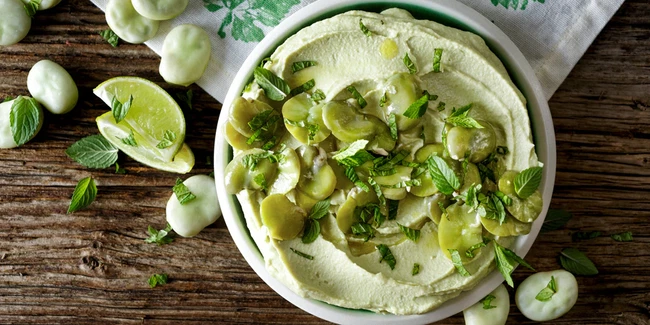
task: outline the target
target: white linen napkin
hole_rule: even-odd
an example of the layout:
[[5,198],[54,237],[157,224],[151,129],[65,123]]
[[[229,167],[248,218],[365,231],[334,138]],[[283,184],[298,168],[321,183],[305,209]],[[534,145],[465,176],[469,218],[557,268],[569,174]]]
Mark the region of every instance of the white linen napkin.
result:
[[[492,21],[506,33],[525,55],[539,79],[547,99],[551,97],[602,29],[625,0],[458,0],[481,13]],[[181,24],[190,23],[200,26],[210,34],[212,39],[212,58],[205,74],[197,84],[222,103],[231,81],[248,55],[267,32],[277,25],[287,16],[316,0],[190,0],[188,7],[182,15],[170,21],[162,22],[156,37],[145,43],[159,55],[164,38],[173,27]],[[104,11],[108,0],[90,0]]]

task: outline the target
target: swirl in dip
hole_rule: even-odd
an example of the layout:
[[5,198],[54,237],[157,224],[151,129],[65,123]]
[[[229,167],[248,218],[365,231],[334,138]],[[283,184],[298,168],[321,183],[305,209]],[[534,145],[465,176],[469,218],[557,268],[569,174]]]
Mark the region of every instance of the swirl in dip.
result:
[[225,134],[236,155],[226,169],[226,188],[238,198],[251,234],[265,260],[268,271],[297,294],[339,306],[398,314],[424,313],[470,289],[494,269],[495,252],[509,246],[517,236],[527,234],[542,208],[541,194],[535,188],[523,188],[519,179],[536,171],[539,165],[532,141],[525,99],[509,77],[505,68],[480,37],[430,21],[417,20],[404,10],[390,9],[380,13],[352,11],[310,25],[289,38],[255,72],[255,78],[230,109]]

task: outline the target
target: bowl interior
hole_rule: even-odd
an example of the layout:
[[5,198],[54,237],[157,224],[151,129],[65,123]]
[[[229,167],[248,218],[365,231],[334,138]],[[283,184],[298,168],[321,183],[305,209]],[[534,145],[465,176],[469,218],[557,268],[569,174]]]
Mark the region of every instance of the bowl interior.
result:
[[301,29],[317,21],[351,10],[359,10],[379,12],[385,9],[397,7],[408,10],[417,19],[427,19],[476,34],[482,37],[491,50],[501,59],[512,79],[528,100],[528,108],[536,150],[540,160],[544,163],[544,175],[542,185],[544,208],[529,235],[519,237],[513,249],[522,257],[528,252],[539,232],[550,203],[554,181],[556,163],[555,138],[550,112],[538,81],[526,59],[506,35],[482,15],[458,2],[445,0],[401,0],[395,1],[371,0],[321,0],[300,10],[285,20],[277,27],[258,45],[245,62],[233,82],[225,99],[216,134],[214,162],[218,196],[229,231],[241,253],[258,275],[273,289],[296,306],[319,317],[336,323],[373,324],[407,324],[428,323],[440,320],[462,311],[485,296],[504,280],[496,269],[473,289],[464,293],[433,311],[422,315],[401,316],[376,314],[368,311],[347,309],[300,297],[274,278],[266,271],[263,258],[250,235],[240,206],[235,196],[225,193],[224,169],[234,153],[222,135],[231,103],[241,92],[250,79],[253,70],[263,58],[267,57],[289,37]]

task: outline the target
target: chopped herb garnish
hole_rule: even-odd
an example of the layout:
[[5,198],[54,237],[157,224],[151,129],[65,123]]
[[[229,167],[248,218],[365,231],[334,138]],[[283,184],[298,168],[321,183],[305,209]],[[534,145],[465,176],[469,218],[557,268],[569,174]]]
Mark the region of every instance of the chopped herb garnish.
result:
[[448,118],[447,116],[446,122],[451,124],[455,126],[458,126],[466,128],[483,128],[483,126],[474,119],[468,116],[473,104],[471,103],[467,105],[455,110],[454,109]]
[[410,180],[402,181],[387,187],[392,188],[403,188],[415,186],[420,186],[421,184],[421,180],[417,179],[412,179]]
[[167,224],[165,229],[157,230],[151,226],[148,226],[149,237],[145,239],[145,242],[150,243],[154,243],[160,246],[171,243],[174,239],[169,236],[172,230],[171,225]]
[[489,310],[490,309],[497,308],[497,306],[491,305],[492,301],[497,298],[493,295],[488,295],[480,301],[483,305],[483,309]]
[[168,275],[164,273],[160,274],[154,274],[148,279],[148,283],[151,288],[154,288],[158,285],[164,285],[168,283]]
[[513,278],[512,280],[511,274],[513,271],[516,263],[518,263],[534,271],[536,271],[531,266],[520,257],[516,255],[516,253],[509,249],[502,246],[496,241],[494,241],[495,257],[495,262],[498,269],[505,279],[508,284],[512,287],[514,287]]
[[551,279],[547,286],[543,289],[536,295],[535,299],[542,302],[549,301],[557,291],[556,282],[553,275],[552,277],[551,275]]
[[288,84],[281,78],[276,75],[271,71],[261,67],[257,67],[254,71],[254,79],[257,84],[263,89],[265,93],[268,98],[274,101],[281,101],[285,99],[289,94],[291,90]]
[[361,108],[365,108],[367,106],[367,102],[354,86],[349,86],[345,89],[347,89],[347,91],[351,93],[354,99],[356,99],[356,100],[358,104]]
[[312,79],[303,84],[291,90],[290,94],[293,96],[295,96],[299,94],[307,91],[311,89],[315,86],[315,81],[316,80]]
[[126,170],[119,165],[120,164],[116,162],[115,165],[115,173],[118,174],[126,174]]
[[448,249],[449,253],[450,253],[452,262],[456,269],[458,273],[462,275],[463,276],[469,276],[471,275],[466,269],[463,264],[461,257],[457,249]]
[[318,89],[316,90],[315,90],[311,96],[311,99],[317,102],[325,99],[326,97],[325,93],[322,90]]
[[382,97],[381,97],[379,101],[379,105],[380,107],[384,107],[386,104],[388,100],[387,94],[385,91]]
[[359,20],[359,25],[361,30],[366,36],[370,37],[372,36],[372,32],[363,24],[362,19]]
[[434,155],[427,159],[427,165],[433,182],[440,191],[441,192],[446,195],[451,195],[454,191],[459,189],[461,185],[459,180],[453,170],[449,167],[447,163],[443,158]]
[[314,242],[318,237],[321,231],[320,227],[320,223],[318,220],[310,219],[306,219],[303,234],[302,241],[304,244],[308,244]]
[[242,164],[247,168],[253,172],[262,159],[268,159],[272,163],[284,162],[285,157],[282,153],[274,153],[270,151],[266,151],[258,154],[248,154],[242,158]]
[[294,62],[291,67],[292,69],[292,73],[296,73],[296,72],[300,71],[309,67],[316,66],[318,62],[314,61],[297,61],[299,62]]
[[117,138],[120,139],[122,143],[126,144],[126,145],[135,147],[138,145],[135,139],[134,135],[133,130],[131,130],[129,136],[124,138]]
[[397,140],[398,138],[398,129],[396,121],[396,117],[395,114],[391,113],[388,119],[391,137],[393,140]]
[[363,237],[365,241],[367,241],[372,238],[374,237],[374,229],[369,224],[360,222],[356,222],[351,226],[351,230],[353,234],[353,235]]
[[632,232],[631,232],[627,231],[629,232],[624,232],[617,234],[615,234],[611,235],[611,238],[619,242],[629,242],[633,241],[633,239]]
[[444,111],[446,107],[446,103],[441,101],[442,102],[439,102],[437,107],[436,108],[438,112],[440,112]]
[[325,216],[327,215],[329,208],[331,204],[329,199],[325,199],[327,200],[320,201],[315,204],[312,208],[310,212],[309,217],[310,219],[319,220]]
[[116,96],[113,97],[111,101],[111,105],[113,116],[116,122],[116,123],[120,123],[126,116],[132,105],[134,99],[132,95],[129,95],[129,99],[124,103],[122,103],[118,100]]
[[269,109],[260,113],[255,116],[248,123],[249,127],[254,134],[247,140],[247,144],[251,145],[255,142],[265,142],[263,149],[267,150],[271,148],[275,145],[275,137],[273,134],[277,128],[278,122],[282,119],[280,115],[276,113],[273,109]]
[[399,205],[399,201],[397,200],[393,200],[387,199],[388,216],[388,220],[395,220],[397,216],[398,207]]
[[425,113],[428,107],[428,103],[431,95],[425,91],[425,94],[420,98],[408,107],[406,111],[402,114],[408,118],[413,119],[421,118]]
[[443,49],[437,48],[434,50],[433,65],[433,72],[441,72],[441,63],[443,51]]
[[416,276],[415,275],[419,274],[420,270],[420,264],[416,263],[414,263],[412,270],[412,276]]
[[196,199],[196,197],[183,182],[180,178],[177,178],[176,183],[173,188],[173,191],[181,205],[184,205],[190,202],[195,199]]
[[174,96],[177,102],[183,109],[187,109],[192,110],[193,108],[192,102],[193,98],[193,92],[190,88],[187,92],[178,92],[174,94]]
[[84,208],[88,207],[95,200],[97,193],[97,188],[94,179],[91,177],[88,177],[81,179],[75,187],[67,213],[72,213]]
[[471,258],[472,258],[475,256],[474,251],[479,249],[483,247],[486,247],[490,240],[490,239],[484,237],[482,242],[480,242],[471,246],[471,247],[467,249],[465,253],[466,257]]
[[266,179],[263,173],[256,175],[253,180],[262,190],[267,190],[268,187]]
[[515,177],[514,184],[515,191],[518,196],[523,199],[527,198],[535,192],[541,183],[542,177],[543,167],[531,167],[521,172]]
[[485,196],[480,196],[481,202],[477,210],[480,216],[487,219],[496,220],[501,224],[506,220],[506,216],[505,208],[502,201],[493,193],[491,193]]
[[380,202],[380,204],[385,205],[386,205],[386,199],[382,191],[380,186],[372,177],[368,177],[368,182],[375,192]]
[[365,192],[369,192],[370,188],[364,182],[360,180],[354,169],[354,167],[346,167],[345,174],[352,183],[356,186],[360,188]]
[[[368,157],[363,154],[363,157],[359,157],[358,153],[362,152],[366,152],[365,148],[369,141],[364,139],[355,141],[345,148],[331,157],[335,160],[340,164],[347,166],[359,166],[364,163]],[[373,156],[370,160],[374,159]],[[361,160],[358,158],[363,158]],[[364,159],[365,161],[360,161]]]
[[407,68],[410,74],[416,74],[417,72],[417,68],[415,64],[412,61],[408,54],[409,53],[406,53],[403,59],[403,62],[404,64]]
[[398,223],[397,223],[401,232],[405,234],[407,238],[411,240],[412,241],[417,242],[420,237],[420,233],[421,231],[417,229],[413,229],[402,225]]
[[38,10],[40,6],[41,2],[41,0],[30,0],[29,2],[25,2],[23,6],[27,14],[30,18],[33,18]]
[[105,30],[104,30],[99,33],[112,47],[117,47],[119,43],[119,38],[110,28]]
[[494,195],[500,199],[502,203],[506,206],[508,206],[512,205],[512,198],[511,198],[507,195],[504,193],[500,191],[496,191],[495,193],[494,191]]
[[580,232],[574,232],[572,235],[572,241],[577,242],[577,241],[593,239],[601,236],[601,232],[600,231],[596,231],[586,232],[578,231]]
[[387,245],[383,244],[381,244],[376,246],[379,252],[381,257],[379,261],[380,263],[384,261],[388,264],[392,271],[394,269],[396,264],[396,260],[392,253]]
[[579,275],[595,275],[599,273],[596,267],[593,263],[585,254],[574,248],[568,248],[563,250],[560,254],[560,263],[564,269],[574,274]]
[[163,135],[163,139],[158,143],[156,147],[160,149],[164,149],[169,147],[173,145],[173,144],[176,139],[176,133],[170,130],[166,130]]
[[304,253],[293,248],[290,248],[292,252],[293,252],[299,256],[300,256],[307,259],[312,260],[314,259],[314,256]]
[[508,148],[505,146],[497,146],[496,150],[497,154],[504,155],[508,154],[509,152]]

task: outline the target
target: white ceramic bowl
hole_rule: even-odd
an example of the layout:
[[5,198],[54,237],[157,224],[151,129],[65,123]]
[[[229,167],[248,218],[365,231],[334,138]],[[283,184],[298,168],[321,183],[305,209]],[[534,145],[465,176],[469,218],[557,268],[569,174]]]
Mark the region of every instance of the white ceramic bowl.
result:
[[302,297],[291,291],[267,272],[263,258],[249,234],[241,209],[234,195],[227,194],[223,180],[225,167],[232,158],[232,150],[225,139],[223,131],[231,104],[240,94],[259,62],[270,54],[289,37],[302,28],[315,22],[349,10],[381,11],[393,7],[406,9],[418,19],[428,19],[480,35],[503,62],[515,83],[527,98],[536,149],[539,158],[545,165],[542,186],[544,206],[529,235],[519,237],[513,249],[521,256],[525,256],[538,235],[551,200],[556,167],[556,156],[555,137],[550,112],[539,83],[530,65],[512,41],[490,21],[474,10],[456,1],[438,0],[321,0],[303,8],[286,19],[266,36],[246,60],[236,76],[228,92],[221,111],[216,135],[214,159],[217,191],[226,224],[235,243],[250,266],[268,285],[284,298],[303,310],[328,321],[349,324],[421,324],[435,322],[460,312],[483,298],[503,281],[501,274],[495,270],[473,289],[448,302],[431,312],[419,315],[402,316],[378,314],[367,311],[346,309]]

